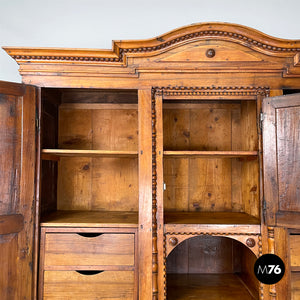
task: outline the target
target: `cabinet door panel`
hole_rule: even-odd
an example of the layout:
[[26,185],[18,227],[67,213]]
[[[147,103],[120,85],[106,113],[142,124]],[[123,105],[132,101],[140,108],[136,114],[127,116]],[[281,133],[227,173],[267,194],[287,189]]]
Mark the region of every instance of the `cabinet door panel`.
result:
[[292,95],[269,98],[264,99],[263,106],[264,117],[263,126],[263,142],[264,164],[264,191],[267,213],[267,223],[270,225],[283,225],[293,227],[300,224],[300,94],[294,94]]
[[33,234],[34,218],[33,214],[34,209],[35,155],[35,109],[36,89],[33,87],[27,87],[23,85],[4,82],[0,82],[0,199],[0,268],[1,272],[0,281],[0,291],[1,299],[6,300],[32,299],[33,285],[32,277],[33,257]]

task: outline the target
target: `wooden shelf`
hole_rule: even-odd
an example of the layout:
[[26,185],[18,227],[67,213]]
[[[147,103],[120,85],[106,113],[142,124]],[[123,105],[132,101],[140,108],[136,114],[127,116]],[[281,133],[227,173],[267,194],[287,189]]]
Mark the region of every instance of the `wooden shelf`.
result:
[[237,274],[231,274],[225,273],[227,274],[167,274],[167,299],[170,300],[197,299],[202,300],[217,300],[215,299],[232,300],[240,299],[247,300],[255,300],[259,299],[258,295],[252,295]]
[[52,213],[42,218],[41,222],[41,226],[48,227],[138,227],[138,212],[132,212],[110,211],[66,211],[60,210]]
[[163,152],[164,156],[171,157],[194,157],[213,158],[236,158],[257,157],[258,155],[258,151],[175,151],[171,150],[173,151],[165,151]]
[[165,232],[175,232],[180,231],[189,232],[198,231],[225,232],[227,233],[236,232],[238,226],[238,233],[245,233],[260,234],[260,220],[250,215],[245,213],[233,212],[165,212],[164,215]]
[[164,216],[165,224],[237,224],[235,225],[242,224],[251,224],[260,225],[260,220],[250,215],[245,213],[233,212],[165,212]]
[[104,150],[84,150],[64,149],[42,149],[42,159],[45,160],[59,160],[60,157],[110,157],[115,158],[113,157],[122,158],[133,158],[138,156],[138,152],[136,151],[126,151]]

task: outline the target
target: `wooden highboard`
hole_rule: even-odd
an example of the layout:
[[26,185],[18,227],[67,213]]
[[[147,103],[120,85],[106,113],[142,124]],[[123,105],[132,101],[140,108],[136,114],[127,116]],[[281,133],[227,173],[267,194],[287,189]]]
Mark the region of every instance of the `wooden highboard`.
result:
[[[2,274],[0,292],[3,299],[161,299],[246,299],[295,300],[300,298],[300,162],[300,40],[286,40],[272,37],[248,27],[226,23],[200,23],[180,28],[148,40],[114,41],[112,50],[53,48],[4,47],[5,51],[19,64],[23,84],[0,82],[0,109],[1,165],[0,247]],[[253,268],[256,259],[266,253],[278,254],[285,263],[286,272],[282,280],[274,285],[264,285],[256,279]]]

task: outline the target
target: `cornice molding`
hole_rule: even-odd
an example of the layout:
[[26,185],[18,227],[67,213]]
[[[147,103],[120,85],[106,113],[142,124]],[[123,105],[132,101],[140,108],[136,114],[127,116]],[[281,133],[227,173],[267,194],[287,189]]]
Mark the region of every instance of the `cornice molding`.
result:
[[223,23],[199,23],[179,28],[152,39],[142,40],[113,41],[113,50],[72,49],[54,48],[37,48],[15,47],[4,47],[4,50],[18,62],[27,61],[37,62],[42,61],[57,62],[99,63],[114,64],[116,63],[121,64],[126,62],[125,57],[144,54],[147,56],[165,51],[169,48],[178,46],[196,41],[207,40],[215,40],[230,41],[234,43],[240,44],[262,53],[272,56],[285,57],[293,57],[300,52],[300,40],[289,40],[272,37],[254,29],[248,27],[235,24]]

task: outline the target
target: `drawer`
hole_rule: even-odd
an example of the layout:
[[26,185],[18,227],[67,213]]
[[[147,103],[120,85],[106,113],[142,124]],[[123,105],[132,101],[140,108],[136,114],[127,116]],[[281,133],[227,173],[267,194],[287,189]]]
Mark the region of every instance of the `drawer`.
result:
[[291,275],[291,300],[299,300],[300,298],[300,272],[292,272]]
[[290,235],[290,259],[291,267],[300,267],[300,235]]
[[46,233],[45,240],[45,246],[44,267],[46,270],[48,266],[126,266],[134,266],[134,234],[128,233],[124,234],[114,233],[102,233],[97,234],[91,233]]
[[92,272],[85,272],[88,274],[82,274],[77,271],[44,271],[44,278],[43,299],[46,300],[58,299],[62,300],[67,299],[77,300],[106,299],[106,300],[119,299],[131,300],[134,299],[134,271],[104,271],[94,275]]

